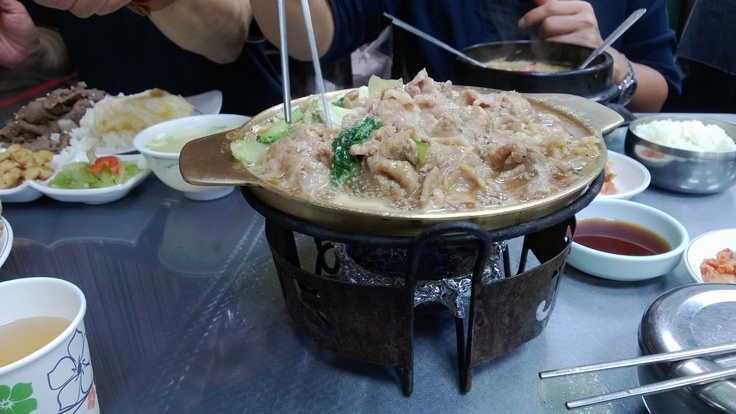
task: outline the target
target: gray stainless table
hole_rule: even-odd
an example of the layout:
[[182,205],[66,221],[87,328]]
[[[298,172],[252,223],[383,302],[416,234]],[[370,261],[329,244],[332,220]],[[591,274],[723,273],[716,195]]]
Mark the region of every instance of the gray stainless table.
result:
[[[652,301],[667,290],[691,282],[682,264],[668,275],[646,281],[626,283],[593,278],[568,266],[560,285],[555,309],[543,334],[507,354],[475,369],[472,390],[466,394],[459,392],[454,327],[449,313],[420,316],[416,323],[414,393],[404,398],[398,370],[349,360],[322,349],[296,329],[288,315],[265,238],[263,218],[254,212],[237,191],[222,199],[208,202],[192,202],[152,177],[119,202],[95,206],[66,204],[45,198],[26,204],[6,204],[3,213],[16,234],[12,252],[0,271],[0,281],[31,276],[50,276],[69,280],[81,287],[88,299],[87,327],[99,399],[104,413],[261,412],[433,412],[526,413],[565,412],[564,401],[638,385],[633,368],[541,381],[538,371],[637,356],[638,352],[637,331],[641,316]],[[736,203],[736,187],[726,192],[707,196],[686,196],[650,189],[632,199],[668,212],[684,224],[692,238],[707,231],[733,226],[732,208]],[[646,410],[638,398],[587,408],[585,412],[638,413]],[[610,148],[622,152],[624,131],[617,131]],[[721,115],[725,119],[736,123],[736,115]]]

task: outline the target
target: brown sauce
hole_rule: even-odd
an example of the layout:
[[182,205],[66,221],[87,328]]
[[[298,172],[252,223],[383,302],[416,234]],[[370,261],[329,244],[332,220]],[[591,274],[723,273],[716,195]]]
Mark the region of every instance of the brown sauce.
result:
[[649,230],[634,224],[622,221],[607,219],[585,219],[578,222],[574,238],[575,242],[593,249],[609,253],[632,256],[645,256],[665,253],[673,249],[671,245],[660,236]]

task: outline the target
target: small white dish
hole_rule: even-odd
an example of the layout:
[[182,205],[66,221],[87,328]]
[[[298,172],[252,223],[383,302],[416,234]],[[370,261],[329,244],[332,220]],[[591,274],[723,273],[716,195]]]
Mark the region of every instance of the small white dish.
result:
[[736,228],[723,229],[712,231],[701,235],[692,240],[685,252],[683,258],[686,268],[691,278],[698,283],[703,283],[700,268],[700,264],[706,259],[714,258],[718,252],[726,248],[736,251]]
[[9,223],[4,217],[0,217],[0,221],[2,224],[2,234],[0,234],[0,267],[4,264],[8,257],[12,249],[14,236],[13,231]]
[[611,163],[610,172],[614,174],[613,183],[618,190],[617,194],[599,194],[599,197],[607,199],[618,199],[627,200],[647,189],[651,180],[651,176],[649,170],[639,162],[628,156],[609,150],[608,151],[608,159]]
[[223,96],[221,90],[211,90],[203,93],[186,97],[184,98],[195,107],[195,112],[202,115],[213,114],[218,114],[221,109]]
[[648,230],[662,238],[670,245],[671,249],[665,253],[642,256],[615,254],[594,249],[573,241],[567,263],[576,268],[591,275],[606,279],[624,281],[635,281],[649,279],[667,274],[679,264],[689,241],[688,233],[682,224],[668,214],[649,206],[627,200],[596,198],[590,205],[579,212],[576,217],[579,227],[584,219],[602,219],[629,223]]
[[19,185],[15,187],[7,189],[0,189],[0,200],[5,203],[21,203],[34,201],[42,196],[44,194],[33,187],[26,180]]
[[137,134],[133,141],[134,146],[145,158],[155,175],[164,183],[175,190],[182,191],[187,198],[200,201],[217,199],[226,196],[234,190],[234,186],[200,186],[189,184],[183,179],[179,167],[179,159],[181,148],[171,147],[171,151],[162,151],[157,149],[164,145],[175,143],[183,146],[185,142],[237,128],[246,123],[250,118],[242,115],[228,114],[214,114],[193,116],[174,119],[157,124],[147,128]]
[[87,161],[87,155],[82,153],[78,153],[68,157],[55,157],[51,164],[55,171],[55,175],[43,182],[29,182],[30,185],[47,196],[58,201],[67,202],[75,202],[89,204],[103,204],[112,202],[121,199],[146,178],[152,171],[141,154],[116,155],[120,160],[126,162],[136,162],[141,169],[141,171],[124,183],[102,188],[66,189],[49,187],[48,184],[66,163],[80,161]]

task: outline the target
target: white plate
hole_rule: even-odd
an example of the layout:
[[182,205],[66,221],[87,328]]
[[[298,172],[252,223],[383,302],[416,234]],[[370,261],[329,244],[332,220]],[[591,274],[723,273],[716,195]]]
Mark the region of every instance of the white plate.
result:
[[2,232],[0,236],[0,267],[4,264],[8,257],[12,248],[13,242],[14,237],[12,228],[8,222],[4,217],[0,217],[0,221],[3,227]]
[[115,201],[127,195],[130,191],[144,180],[149,175],[151,171],[143,156],[139,154],[120,155],[116,156],[122,161],[127,162],[136,162],[141,169],[141,171],[124,183],[102,188],[76,189],[65,189],[49,187],[48,183],[58,173],[62,166],[70,162],[81,161],[87,161],[86,154],[78,153],[72,156],[66,157],[61,157],[55,156],[52,165],[55,171],[55,175],[43,182],[30,182],[30,185],[49,197],[56,200],[66,202],[76,202],[88,204],[102,204]]
[[196,95],[194,95],[184,98],[195,107],[195,111],[199,114],[217,114],[220,112],[222,103],[222,92],[218,90],[213,90]]
[[41,197],[43,194],[28,183],[30,182],[24,181],[18,186],[8,189],[0,189],[0,200],[5,203],[28,202],[33,201]]
[[[41,197],[42,193],[30,186],[27,182],[23,181],[21,184],[15,187],[7,189],[0,189],[0,200],[3,202],[28,202],[33,201]],[[0,148],[0,153],[3,153],[8,149],[4,148]]]
[[[218,90],[213,90],[199,94],[190,96],[184,98],[195,107],[195,113],[200,114],[216,114],[220,112],[222,103],[222,92]],[[20,185],[10,189],[0,189],[0,200],[3,202],[14,203],[31,202],[39,198],[44,194],[36,186],[32,186],[28,182],[24,182]],[[111,151],[99,150],[95,153],[100,156],[136,153],[137,151],[132,147],[122,150]],[[54,167],[55,172],[61,167]],[[53,158],[57,159],[58,155]],[[64,158],[68,156],[61,156]]]
[[609,150],[608,153],[608,159],[611,163],[611,171],[614,175],[613,182],[619,191],[617,194],[599,194],[599,197],[610,199],[622,199],[627,200],[636,195],[644,191],[650,185],[651,177],[649,170],[643,164],[632,158],[622,154]]
[[[197,115],[218,114],[220,111],[222,103],[222,92],[218,90],[213,90],[199,94],[190,96],[184,98],[194,106],[194,114]],[[138,151],[132,146],[122,149],[107,150],[103,147],[96,147],[95,154],[99,156],[115,155],[135,153]]]
[[685,264],[687,270],[693,280],[698,283],[703,283],[700,270],[700,264],[706,259],[715,257],[717,253],[725,248],[729,248],[736,251],[736,228],[729,228],[706,233],[695,238],[688,246],[683,257]]

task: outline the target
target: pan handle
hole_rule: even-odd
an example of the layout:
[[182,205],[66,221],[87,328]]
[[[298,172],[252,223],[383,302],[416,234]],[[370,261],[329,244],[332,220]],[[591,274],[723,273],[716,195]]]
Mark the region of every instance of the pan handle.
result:
[[625,120],[619,113],[608,107],[592,100],[576,95],[556,93],[526,93],[525,96],[550,105],[566,108],[569,112],[587,122],[593,128],[599,131],[604,135],[614,130],[623,124]]
[[227,137],[229,130],[191,141],[185,145],[180,154],[179,163],[180,172],[185,181],[193,185],[244,186],[263,185],[262,181],[240,165],[232,156],[230,149],[230,141]]

